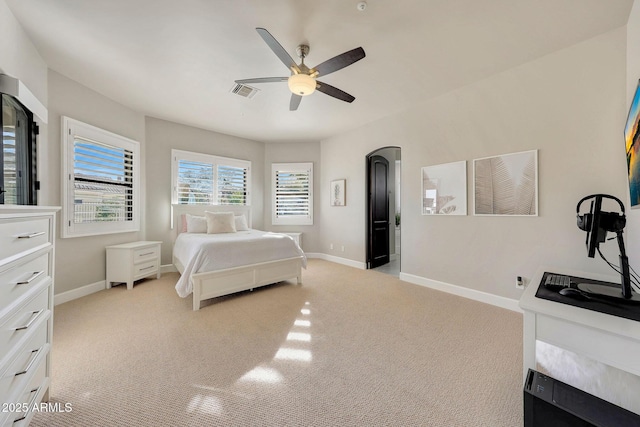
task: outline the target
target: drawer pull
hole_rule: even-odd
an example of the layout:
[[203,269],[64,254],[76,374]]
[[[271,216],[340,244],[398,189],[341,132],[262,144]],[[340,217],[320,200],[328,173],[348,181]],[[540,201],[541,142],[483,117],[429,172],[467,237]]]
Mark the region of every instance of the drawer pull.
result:
[[30,361],[24,370],[16,373],[15,372],[14,376],[17,376],[25,374],[28,372],[37,359],[38,353],[40,352],[41,348],[30,351],[32,352],[31,353],[31,359]]
[[18,239],[28,239],[43,235],[46,233],[45,231],[41,231],[39,232],[25,233],[17,236]]
[[[31,398],[27,408],[31,408],[35,407],[36,399],[39,393],[40,387],[37,387],[39,388],[33,389],[29,392],[33,394],[33,397]],[[25,411],[21,417],[14,420],[13,423],[19,422],[23,420],[27,417],[29,411]]]
[[146,268],[141,268],[140,271],[143,271],[156,268],[156,267],[154,264],[153,266],[145,267]]
[[146,252],[148,253],[139,254],[138,256],[140,257],[150,255],[152,255],[156,252]]
[[18,285],[22,285],[31,283],[34,280],[43,274],[44,274],[44,271],[39,271],[41,272],[33,272],[31,276],[27,279],[23,281],[20,281],[16,283]]
[[30,319],[28,323],[22,326],[21,326],[14,328],[15,331],[24,330],[31,326],[33,323],[44,310],[45,309],[42,309],[38,311],[33,311],[30,317]]

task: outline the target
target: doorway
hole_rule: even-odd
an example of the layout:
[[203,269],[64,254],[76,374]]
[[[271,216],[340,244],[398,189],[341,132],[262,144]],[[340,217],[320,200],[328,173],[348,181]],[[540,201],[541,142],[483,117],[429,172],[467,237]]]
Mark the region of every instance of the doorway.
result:
[[367,268],[394,275],[399,277],[400,269],[401,208],[400,204],[401,148],[392,146],[378,149],[366,155],[367,168],[366,166],[367,200],[366,243],[367,253],[366,264]]

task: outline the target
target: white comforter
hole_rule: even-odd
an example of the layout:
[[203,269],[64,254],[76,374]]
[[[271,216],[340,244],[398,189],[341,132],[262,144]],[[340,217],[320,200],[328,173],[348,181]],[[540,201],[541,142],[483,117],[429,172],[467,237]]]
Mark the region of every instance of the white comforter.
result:
[[179,297],[187,297],[192,291],[192,283],[190,278],[192,274],[224,269],[263,262],[296,257],[303,257],[302,264],[306,269],[306,256],[297,243],[288,235],[255,230],[232,233],[213,234],[193,233],[181,233],[176,240],[173,250],[173,254],[185,268],[175,287]]

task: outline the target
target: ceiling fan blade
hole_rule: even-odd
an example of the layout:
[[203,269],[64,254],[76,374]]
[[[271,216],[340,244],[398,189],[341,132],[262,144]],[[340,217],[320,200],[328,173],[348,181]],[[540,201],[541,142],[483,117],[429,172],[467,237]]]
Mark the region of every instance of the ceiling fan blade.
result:
[[296,70],[299,74],[300,70],[295,62],[287,52],[279,43],[266,29],[262,28],[256,28],[256,30],[269,47],[287,67],[291,70]]
[[288,79],[288,77],[265,77],[263,78],[255,78],[249,79],[235,80],[235,83],[242,84],[259,83],[280,82],[286,82]]
[[346,102],[350,103],[354,101],[355,97],[333,86],[317,81],[316,91],[317,90],[325,94]]
[[333,72],[337,71],[358,61],[366,56],[362,46],[345,52],[322,63],[312,69],[311,72],[316,71],[319,76],[324,76]]
[[293,93],[290,102],[290,111],[294,111],[297,110],[302,98],[302,96],[294,94]]

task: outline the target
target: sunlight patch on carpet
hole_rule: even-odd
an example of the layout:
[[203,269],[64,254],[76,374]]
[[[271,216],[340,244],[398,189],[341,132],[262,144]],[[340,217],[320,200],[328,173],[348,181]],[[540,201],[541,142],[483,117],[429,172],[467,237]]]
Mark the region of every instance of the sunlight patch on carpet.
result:
[[189,403],[187,407],[187,412],[190,413],[194,412],[198,412],[206,414],[221,415],[224,413],[221,399],[214,396],[204,396],[198,394],[193,397]]
[[310,342],[311,340],[311,334],[298,332],[289,332],[287,336],[287,341],[293,341]]
[[248,381],[261,383],[265,383],[274,384],[282,382],[283,378],[281,374],[276,369],[265,367],[258,366],[245,374],[238,380],[239,382]]

